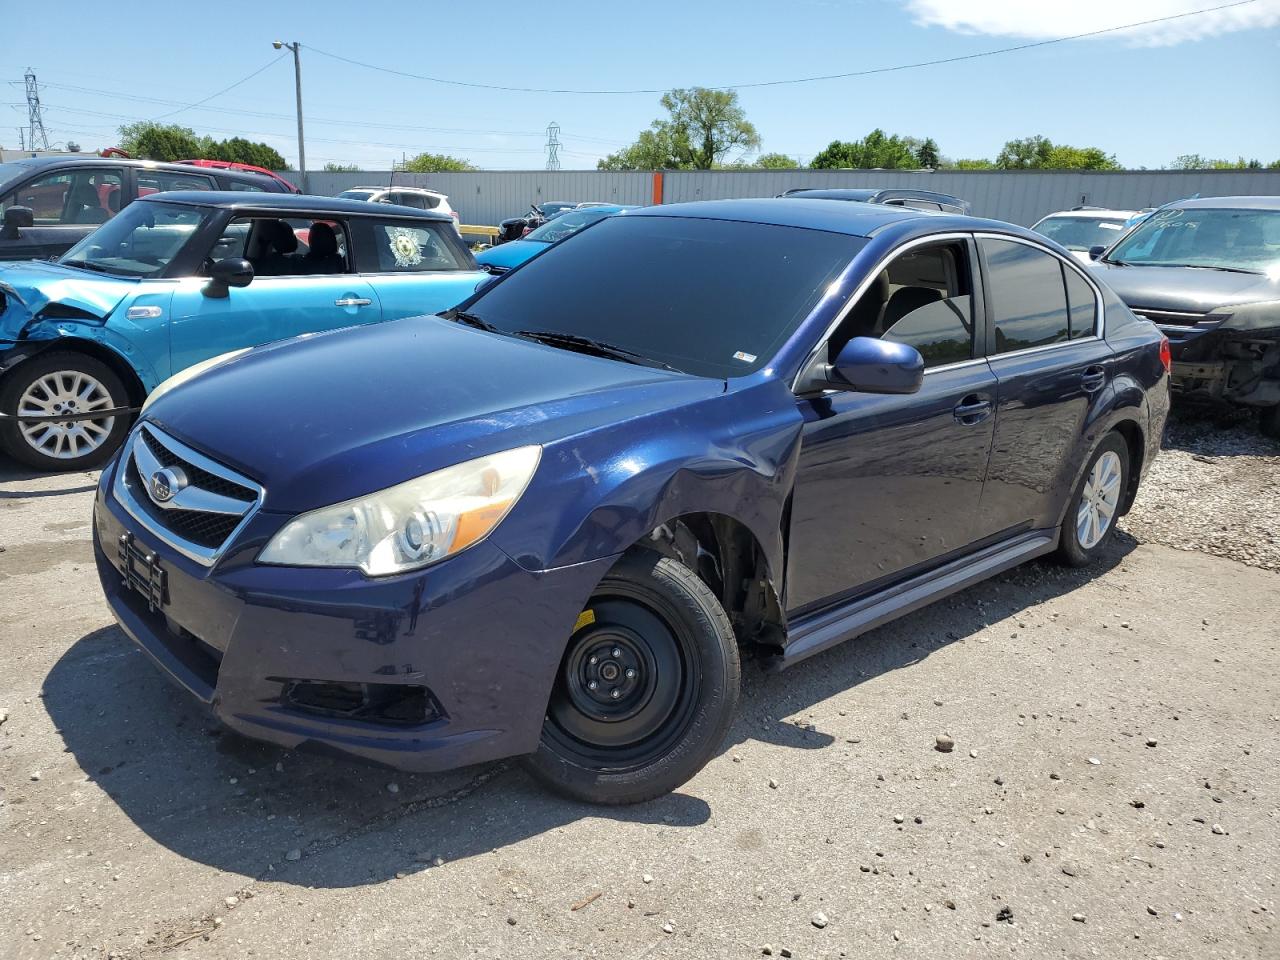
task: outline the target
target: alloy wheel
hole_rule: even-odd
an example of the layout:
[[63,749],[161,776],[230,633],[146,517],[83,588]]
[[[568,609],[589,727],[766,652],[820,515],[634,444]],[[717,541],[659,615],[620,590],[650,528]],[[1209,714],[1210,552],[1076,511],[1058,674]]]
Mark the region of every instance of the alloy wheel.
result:
[[[77,415],[114,407],[115,403],[109,392],[98,379],[82,371],[64,370],[45,374],[31,383],[19,398],[16,412],[20,416]],[[63,460],[77,459],[97,451],[109,438],[115,417],[90,420],[28,422],[18,424],[24,439],[31,448],[48,457]]]
[[1099,544],[1110,528],[1119,506],[1123,471],[1120,456],[1108,449],[1095,462],[1082,491],[1076,519],[1076,536],[1081,548],[1088,550]]

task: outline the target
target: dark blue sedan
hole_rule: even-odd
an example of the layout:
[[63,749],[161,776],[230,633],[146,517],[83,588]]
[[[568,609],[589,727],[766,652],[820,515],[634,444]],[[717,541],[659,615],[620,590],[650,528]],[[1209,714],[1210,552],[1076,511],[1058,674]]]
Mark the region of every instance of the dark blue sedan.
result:
[[440,316],[412,318],[257,348],[215,366],[149,403],[116,462],[103,473],[95,504],[95,544],[102,585],[121,626],[163,669],[236,731],[281,745],[316,747],[424,772],[523,754],[535,776],[569,796],[605,803],[637,802],[675,789],[715,755],[738,705],[741,652],[777,670],[1001,571],[1043,554],[1082,566],[1103,552],[1157,450],[1168,405],[1168,343],[1053,242],[1010,224],[849,202],[773,198],[651,207],[602,219]]

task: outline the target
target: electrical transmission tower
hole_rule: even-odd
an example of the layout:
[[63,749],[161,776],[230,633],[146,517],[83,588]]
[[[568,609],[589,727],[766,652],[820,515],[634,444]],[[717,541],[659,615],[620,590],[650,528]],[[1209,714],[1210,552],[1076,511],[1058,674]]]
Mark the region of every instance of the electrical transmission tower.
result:
[[557,123],[553,122],[547,126],[547,159],[546,170],[551,171],[560,170],[560,162],[558,154],[561,143],[559,138],[560,128]]
[[28,108],[28,125],[25,149],[47,151],[49,146],[42,115],[42,109],[39,99],[37,79],[34,72],[29,68],[24,77],[26,88],[26,96]]

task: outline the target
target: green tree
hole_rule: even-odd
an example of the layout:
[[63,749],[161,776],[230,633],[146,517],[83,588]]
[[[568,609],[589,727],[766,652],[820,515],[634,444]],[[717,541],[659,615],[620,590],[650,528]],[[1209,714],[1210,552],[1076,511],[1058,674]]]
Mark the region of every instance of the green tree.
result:
[[836,140],[832,142],[814,158],[810,165],[813,169],[836,169],[841,168],[864,169],[878,168],[887,169],[914,169],[920,165],[909,138],[886,134],[883,130],[876,128],[863,139],[849,142]]
[[781,153],[774,152],[760,155],[750,166],[763,169],[795,169],[803,166],[795,158]]
[[1113,170],[1120,169],[1115,157],[1096,147],[1076,147],[1064,144],[1055,144],[1045,136],[1037,135],[1006,142],[996,158],[995,167],[1004,170],[1033,169],[1060,169]]
[[169,161],[202,157],[207,142],[196,135],[192,129],[173,124],[158,124],[151,121],[141,121],[119,126],[119,146],[131,156],[159,161]]
[[1041,168],[1045,166],[1053,147],[1053,143],[1044,136],[1036,135],[1006,142],[996,158],[995,167],[1005,170]]
[[599,169],[711,169],[722,163],[732,150],[752,151],[759,148],[761,142],[757,130],[746,118],[735,91],[716,90],[700,87],[669,90],[659,102],[669,115],[652,122],[650,129],[641,132],[634,143],[598,162]]
[[[1236,160],[1218,159],[1211,159],[1199,154],[1188,154],[1177,157],[1171,165],[1171,169],[1194,170],[1202,170],[1213,169],[1222,170],[1263,169],[1264,165],[1257,159],[1246,159],[1240,155]],[[1274,169],[1280,166],[1280,161],[1276,161],[1268,167]]]
[[962,158],[951,161],[943,161],[943,167],[946,168],[960,170],[989,170],[995,168],[995,163],[991,160],[984,158]]
[[323,169],[326,172],[360,172],[360,167],[356,164],[347,164],[332,162],[325,162]]
[[458,172],[473,171],[478,168],[466,160],[446,155],[429,153],[424,152],[397,165],[396,169],[408,172],[424,173],[437,172]]
[[916,165],[921,168],[936,169],[941,165],[941,159],[938,145],[933,138],[926,138],[915,150]]

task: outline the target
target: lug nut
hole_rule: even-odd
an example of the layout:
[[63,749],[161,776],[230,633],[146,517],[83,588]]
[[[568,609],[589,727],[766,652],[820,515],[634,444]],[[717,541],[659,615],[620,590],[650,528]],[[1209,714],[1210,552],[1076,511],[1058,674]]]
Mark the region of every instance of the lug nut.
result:
[[595,665],[598,661],[598,657],[592,655],[587,662],[591,665]]
[[620,692],[617,688],[613,688],[610,692],[610,697],[616,700],[621,696]]
[[621,650],[615,646],[611,651],[611,656],[616,659],[621,656]]
[[632,668],[627,669],[625,674],[627,679],[635,679],[636,675],[636,671]]
[[597,681],[591,679],[587,685],[589,690],[593,690],[597,689],[598,685]]

